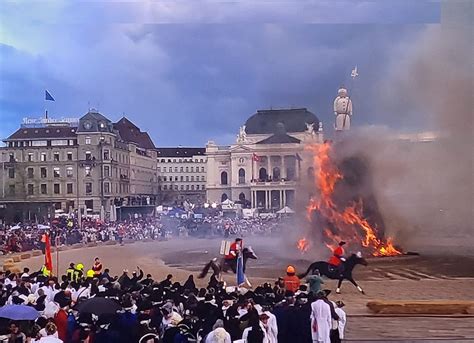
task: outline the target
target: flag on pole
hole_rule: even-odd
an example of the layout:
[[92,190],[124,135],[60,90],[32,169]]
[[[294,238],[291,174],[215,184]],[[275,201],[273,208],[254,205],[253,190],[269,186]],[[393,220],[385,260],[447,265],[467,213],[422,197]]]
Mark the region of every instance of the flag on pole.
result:
[[351,76],[354,80],[359,74],[358,73],[357,66],[355,66],[353,70],[351,72]]
[[257,162],[260,161],[260,156],[256,155],[258,154],[253,153],[252,158],[252,160]]
[[45,91],[45,100],[48,101],[55,101],[55,100],[51,94],[46,90]]
[[51,246],[49,234],[44,233],[42,241],[45,243],[45,260],[44,264],[47,270],[51,273],[53,269],[53,266],[51,252]]
[[239,255],[237,259],[237,266],[236,271],[237,281],[237,285],[240,286],[245,283],[246,278],[243,269],[243,258],[242,253],[239,253]]

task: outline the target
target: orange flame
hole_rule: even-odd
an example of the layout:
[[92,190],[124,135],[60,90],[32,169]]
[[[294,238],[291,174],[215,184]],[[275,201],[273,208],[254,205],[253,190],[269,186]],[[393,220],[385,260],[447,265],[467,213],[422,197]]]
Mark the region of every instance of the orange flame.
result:
[[297,248],[303,253],[305,253],[309,248],[309,241],[305,238],[301,238],[303,239],[298,240],[297,244]]
[[308,149],[312,151],[314,156],[313,163],[316,173],[315,181],[316,186],[319,191],[318,195],[311,198],[307,208],[307,218],[311,221],[313,212],[316,210],[318,214],[333,226],[337,232],[334,232],[328,228],[323,229],[323,235],[326,241],[326,245],[329,249],[333,250],[339,241],[343,240],[360,245],[369,250],[372,255],[377,256],[388,256],[401,254],[401,252],[394,247],[391,237],[386,240],[381,238],[377,228],[370,225],[363,215],[363,203],[360,199],[341,210],[339,210],[333,200],[333,195],[337,182],[343,178],[343,176],[331,160],[330,153],[331,147],[330,143],[326,142],[324,144],[309,146]]

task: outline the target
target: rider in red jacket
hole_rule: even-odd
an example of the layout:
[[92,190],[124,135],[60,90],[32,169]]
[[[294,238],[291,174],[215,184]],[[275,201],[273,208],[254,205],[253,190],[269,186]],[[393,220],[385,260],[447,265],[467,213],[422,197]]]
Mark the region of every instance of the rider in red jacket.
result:
[[238,255],[240,252],[242,244],[242,239],[240,238],[236,238],[234,242],[230,245],[229,253],[223,257],[227,260],[232,260],[237,259]]
[[341,273],[343,272],[343,263],[341,262],[345,262],[345,258],[343,256],[345,252],[344,251],[343,247],[346,243],[345,241],[341,241],[340,243],[339,241],[338,247],[334,249],[333,254],[329,260],[328,263],[333,266],[337,268],[338,272]]

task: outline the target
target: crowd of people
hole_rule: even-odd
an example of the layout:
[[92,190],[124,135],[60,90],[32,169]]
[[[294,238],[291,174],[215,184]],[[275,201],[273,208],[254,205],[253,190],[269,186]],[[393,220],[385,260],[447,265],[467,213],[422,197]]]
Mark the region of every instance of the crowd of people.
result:
[[330,291],[320,289],[323,281],[319,275],[312,275],[306,280],[298,279],[294,266],[288,266],[285,276],[278,279],[274,284],[266,283],[252,290],[226,286],[224,282],[210,282],[206,288],[197,288],[192,274],[184,283],[177,282],[170,274],[163,280],[156,280],[139,268],[131,272],[124,270],[120,275],[112,276],[109,269],[105,268],[99,258],[95,258],[89,270],[81,263],[71,264],[61,277],[50,277],[39,271],[32,273],[27,267],[20,273],[0,272],[0,306],[16,305],[32,307],[39,313],[36,320],[11,321],[0,318],[0,341],[15,343],[36,342],[74,342],[100,343],[105,342],[148,342],[181,343],[190,342],[221,343],[240,342],[244,343],[309,342],[339,342],[343,338],[346,318],[342,302],[333,302],[328,299]]
[[245,219],[241,218],[205,217],[201,219],[160,216],[158,217],[140,217],[122,221],[106,222],[96,219],[83,219],[80,226],[75,218],[59,218],[42,226],[35,223],[29,223],[0,226],[0,250],[3,254],[26,251],[37,249],[41,249],[41,237],[45,231],[49,232],[52,245],[70,245],[78,243],[92,243],[97,242],[133,240],[139,241],[148,239],[156,240],[179,236],[216,237],[259,235],[271,234],[281,228],[282,220],[278,218],[271,218],[267,219],[257,218]]

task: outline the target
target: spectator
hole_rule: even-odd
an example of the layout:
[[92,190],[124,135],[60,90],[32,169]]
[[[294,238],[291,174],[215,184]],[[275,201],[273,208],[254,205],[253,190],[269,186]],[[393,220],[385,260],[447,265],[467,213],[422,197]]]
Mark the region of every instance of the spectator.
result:
[[296,276],[296,272],[294,267],[290,265],[290,266],[287,267],[286,273],[287,275],[283,278],[284,286],[287,291],[295,292],[299,289],[300,285],[300,281],[298,277]]

